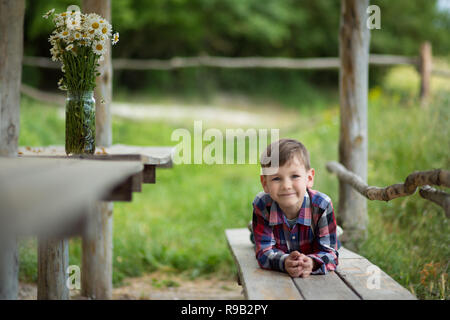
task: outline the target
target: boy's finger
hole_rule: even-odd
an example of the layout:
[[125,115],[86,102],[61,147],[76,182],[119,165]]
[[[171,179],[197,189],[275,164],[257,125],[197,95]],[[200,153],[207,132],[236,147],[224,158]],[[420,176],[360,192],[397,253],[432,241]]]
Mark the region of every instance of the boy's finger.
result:
[[296,267],[300,264],[299,263],[298,261],[291,260],[287,260],[286,262],[287,266],[292,267],[290,268],[294,267]]
[[311,272],[307,271],[304,271],[301,276],[301,277],[305,278],[309,276]]

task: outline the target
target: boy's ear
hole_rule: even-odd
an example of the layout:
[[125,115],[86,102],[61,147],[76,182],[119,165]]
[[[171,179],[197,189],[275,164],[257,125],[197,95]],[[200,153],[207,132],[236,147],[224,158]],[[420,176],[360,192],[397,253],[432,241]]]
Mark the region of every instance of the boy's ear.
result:
[[312,168],[308,171],[307,176],[307,186],[308,188],[312,188],[314,183],[315,170]]
[[264,192],[269,193],[267,185],[267,180],[265,179],[267,179],[265,175],[260,175],[260,178],[261,184],[264,190]]

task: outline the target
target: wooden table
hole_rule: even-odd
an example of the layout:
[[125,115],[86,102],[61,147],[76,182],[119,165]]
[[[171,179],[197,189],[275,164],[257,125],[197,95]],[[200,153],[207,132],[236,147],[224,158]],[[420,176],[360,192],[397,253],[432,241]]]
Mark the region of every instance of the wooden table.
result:
[[[63,146],[54,146],[42,148],[20,147],[18,158],[0,158],[0,237],[5,240],[0,249],[0,298],[11,298],[10,292],[17,291],[17,264],[16,249],[14,243],[17,236],[38,236],[39,241],[38,258],[38,299],[69,299],[69,291],[66,285],[68,261],[68,237],[78,235],[83,236],[83,250],[85,239],[89,248],[94,248],[83,253],[84,283],[100,288],[112,288],[112,221],[106,224],[107,230],[98,230],[98,225],[102,225],[102,206],[108,205],[110,201],[131,201],[133,192],[141,192],[141,183],[156,183],[155,167],[171,167],[173,147],[146,147],[115,145],[109,148],[101,149],[94,155],[78,158],[66,157]],[[112,207],[106,208],[106,220],[112,214]],[[110,274],[100,280],[98,274],[108,273],[108,269]],[[107,242],[106,250],[98,250],[104,247]]]
[[330,272],[325,275],[312,275],[306,278],[292,278],[286,273],[261,269],[256,260],[254,248],[249,238],[250,234],[249,229],[227,229],[226,233],[227,241],[238,268],[239,283],[243,286],[245,298],[252,300],[377,300],[409,300],[417,298],[404,288],[383,271],[365,258],[345,248],[339,248],[339,263],[336,272]]

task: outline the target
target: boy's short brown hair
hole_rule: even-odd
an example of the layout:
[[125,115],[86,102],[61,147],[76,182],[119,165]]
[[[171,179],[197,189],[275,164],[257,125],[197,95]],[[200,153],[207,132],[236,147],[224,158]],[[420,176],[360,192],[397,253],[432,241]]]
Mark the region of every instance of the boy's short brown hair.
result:
[[267,148],[262,154],[260,159],[261,167],[264,168],[271,167],[271,150],[278,150],[274,148],[278,148],[279,154],[279,166],[282,166],[292,159],[295,155],[299,161],[303,164],[306,170],[311,170],[309,153],[305,146],[300,142],[294,139],[283,138],[270,144]]

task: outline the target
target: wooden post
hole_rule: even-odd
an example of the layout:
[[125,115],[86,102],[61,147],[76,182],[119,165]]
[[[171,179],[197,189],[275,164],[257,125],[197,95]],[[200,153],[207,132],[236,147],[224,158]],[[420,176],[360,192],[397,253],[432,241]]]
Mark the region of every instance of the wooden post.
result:
[[421,106],[426,107],[428,103],[431,89],[430,90],[430,86],[432,67],[432,48],[430,42],[425,42],[421,45],[420,52],[420,66],[419,64],[421,81],[420,94]]
[[[96,146],[110,147],[112,143],[112,131],[110,107],[112,100],[112,72],[113,74],[111,59],[111,42],[109,41],[106,47],[105,59],[100,64],[99,71],[101,75],[97,77],[94,95],[96,102]],[[85,13],[97,13],[103,17],[111,23],[111,0],[82,0],[82,11]]]
[[39,239],[38,244],[38,293],[37,298],[40,300],[68,300],[70,297],[67,285],[68,274],[66,273],[68,266],[69,259],[68,250],[68,239]]
[[1,229],[0,232],[2,233],[0,237],[0,300],[13,300],[17,299],[18,295],[18,260],[17,243],[15,237],[10,235],[6,235],[5,230]]
[[82,295],[94,299],[112,299],[112,272],[113,250],[113,242],[112,233],[113,235],[112,203],[108,202],[97,202],[93,212],[89,216],[87,226],[91,229],[90,236],[84,236],[82,243],[82,266],[81,277]]
[[[370,32],[366,25],[367,16],[366,11],[370,0],[341,0],[341,17],[339,38],[340,42],[340,77],[339,81],[340,91],[340,124],[339,161],[349,170],[357,174],[366,182],[367,178],[368,142],[367,112],[368,98],[368,71]],[[366,238],[368,220],[366,199],[344,182],[339,182],[339,209],[338,214],[345,232],[346,245],[351,249],[357,249],[360,242]]]
[[0,3],[0,156],[17,156],[19,130],[20,126],[20,94],[21,76],[23,53],[23,31],[25,4],[25,0],[2,0]]
[[[96,205],[96,209],[89,221],[89,226],[96,236],[94,237],[83,237],[82,277],[82,295],[95,299],[112,299],[113,227],[113,202],[100,202]],[[96,88],[94,93],[96,101],[96,146],[110,147],[112,143],[112,131],[110,107],[112,100],[112,79],[111,46],[110,41],[106,50],[105,59],[100,64],[99,72],[102,74],[96,79]],[[102,16],[111,23],[111,0],[82,0],[82,11],[85,13],[96,13]]]
[[[25,0],[1,0],[0,3],[0,156],[6,156],[13,157],[17,156],[19,130],[20,126],[20,94],[21,76],[23,52],[23,31],[25,7]],[[13,234],[6,235],[6,230],[0,230],[0,236],[2,236],[0,247],[0,299],[17,299],[18,295],[18,257],[16,240]]]

